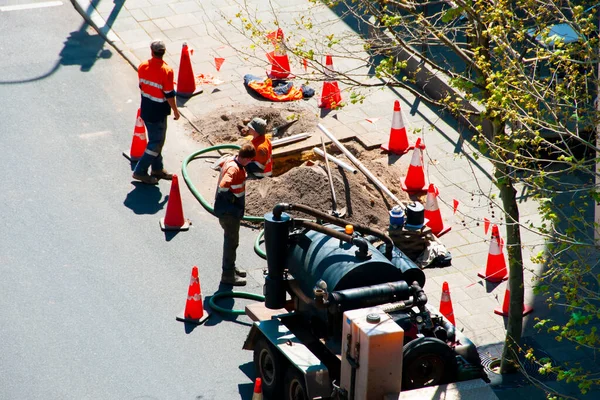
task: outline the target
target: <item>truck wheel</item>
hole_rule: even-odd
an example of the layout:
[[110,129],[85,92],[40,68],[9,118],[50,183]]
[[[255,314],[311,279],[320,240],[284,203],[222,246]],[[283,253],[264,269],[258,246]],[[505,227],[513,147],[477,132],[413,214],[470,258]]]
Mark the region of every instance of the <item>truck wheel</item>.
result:
[[421,337],[410,342],[403,348],[403,362],[402,369],[403,373],[402,386],[402,390],[407,390],[448,383],[455,379],[457,367],[456,357],[453,350],[445,343],[436,338],[428,337]]
[[285,379],[285,392],[284,390],[285,395],[284,400],[308,400],[308,396],[306,388],[305,378],[294,366],[290,366],[286,372]]
[[264,337],[260,337],[254,344],[254,362],[257,377],[261,377],[262,381],[262,390],[265,397],[273,400],[281,398],[281,394],[283,390],[283,380],[285,368],[287,363],[282,354],[278,352],[274,345]]

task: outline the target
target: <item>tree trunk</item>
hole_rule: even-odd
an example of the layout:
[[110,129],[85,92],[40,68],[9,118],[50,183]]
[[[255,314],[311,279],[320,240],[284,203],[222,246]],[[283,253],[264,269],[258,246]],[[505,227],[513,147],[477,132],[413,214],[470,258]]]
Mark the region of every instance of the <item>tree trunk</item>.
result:
[[510,297],[508,323],[500,370],[501,374],[513,372],[518,368],[518,350],[517,346],[521,340],[523,323],[524,286],[523,261],[519,220],[519,211],[516,196],[517,192],[513,185],[513,181],[509,174],[510,167],[504,164],[497,165],[495,174],[506,216],[507,226],[507,246],[509,273],[508,283],[510,292]]

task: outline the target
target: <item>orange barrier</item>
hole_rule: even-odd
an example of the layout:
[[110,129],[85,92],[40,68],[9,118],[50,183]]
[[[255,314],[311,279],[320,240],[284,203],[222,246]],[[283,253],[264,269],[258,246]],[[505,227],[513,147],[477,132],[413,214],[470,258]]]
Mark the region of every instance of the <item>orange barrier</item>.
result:
[[208,312],[203,307],[201,290],[197,266],[193,266],[192,270],[185,308],[183,314],[176,317],[178,321],[198,324],[203,323],[209,316]]
[[143,155],[145,151],[147,144],[147,139],[145,127],[144,123],[141,117],[141,109],[138,109],[137,114],[133,135],[131,146],[129,152],[125,151],[124,150],[123,155],[131,161],[138,161]]
[[262,387],[262,378],[258,377],[255,382],[254,388],[253,395],[251,400],[263,400]]
[[443,282],[442,293],[440,304],[440,308],[439,309],[443,316],[451,323],[456,326],[455,319],[453,312],[453,308],[450,295],[449,286],[447,282]]
[[427,190],[427,184],[424,171],[422,150],[424,150],[425,146],[422,142],[421,138],[418,138],[416,142],[411,161],[407,174],[402,183],[402,190],[411,194],[421,192]]
[[190,221],[184,218],[182,203],[178,182],[178,177],[174,173],[172,180],[172,184],[166,210],[166,216],[160,220],[160,226],[163,231],[181,231],[189,229]]
[[492,227],[492,233],[485,272],[479,272],[478,276],[490,282],[499,282],[508,279],[505,257],[502,250],[503,242],[500,236],[498,227],[495,223]]
[[[509,284],[507,284],[507,285],[503,302],[503,306],[502,307],[498,307],[494,309],[494,313],[500,315],[504,316],[508,316],[509,312],[510,298],[510,293]],[[530,306],[523,304],[522,305],[522,315],[524,316],[532,312],[533,308]]]
[[195,77],[192,66],[190,57],[190,53],[188,49],[187,43],[183,43],[178,75],[176,92],[177,96],[189,98],[202,92],[201,88],[197,91],[196,86]]
[[342,101],[341,93],[337,81],[333,81],[333,75],[334,69],[331,55],[326,55],[326,72],[327,78],[323,84],[321,99],[319,106],[319,108],[334,109],[338,107]]
[[381,145],[381,149],[397,155],[403,155],[415,147],[409,143],[406,130],[403,122],[399,100],[394,101],[394,111],[388,144]]
[[425,206],[424,217],[427,220],[426,225],[431,228],[432,232],[435,236],[440,237],[451,230],[451,226],[445,226],[443,221],[437,200],[439,193],[438,189],[434,184],[430,184],[428,190],[426,202]]

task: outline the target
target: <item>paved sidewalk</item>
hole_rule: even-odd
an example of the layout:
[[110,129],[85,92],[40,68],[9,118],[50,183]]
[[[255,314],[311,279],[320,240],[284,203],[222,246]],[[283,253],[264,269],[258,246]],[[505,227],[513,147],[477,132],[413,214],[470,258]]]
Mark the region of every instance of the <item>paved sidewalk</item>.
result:
[[[363,104],[349,105],[339,111],[333,111],[323,115],[320,122],[340,138],[352,136],[368,147],[377,147],[388,140],[394,100],[400,100],[405,122],[413,142],[419,134],[426,144],[427,176],[440,190],[439,202],[442,215],[453,229],[440,239],[452,253],[453,261],[451,267],[426,270],[427,280],[426,291],[432,304],[439,305],[443,281],[449,283],[457,326],[491,357],[499,355],[505,332],[506,319],[492,313],[503,301],[507,283],[490,284],[478,278],[477,273],[485,269],[489,246],[489,234],[484,233],[484,218],[499,225],[502,237],[506,232],[500,208],[487,198],[498,193],[491,182],[492,172],[491,164],[482,158],[474,159],[474,152],[461,135],[467,131],[414,98],[410,93],[395,89],[373,89]],[[266,58],[263,66],[253,66],[235,51],[247,49],[249,41],[226,24],[228,19],[234,19],[239,7],[235,0],[126,0],[73,0],[74,4],[87,15],[112,44],[133,66],[150,57],[148,45],[153,38],[160,38],[165,41],[168,53],[165,58],[177,73],[182,44],[186,42],[194,51],[192,62],[195,74],[210,73],[225,81],[221,86],[203,86],[204,93],[187,101],[180,110],[185,117],[194,121],[222,105],[253,104],[268,105],[249,96],[243,86],[242,77],[246,74],[264,75]],[[529,261],[531,255],[543,249],[542,240],[523,228],[522,235],[526,268],[526,303],[536,305],[534,313],[525,318],[525,335],[537,334],[532,328],[534,317],[545,317],[548,312],[540,300],[533,299],[532,279],[541,269]],[[332,11],[323,6],[315,6],[304,0],[273,0],[282,22],[302,14],[309,14],[331,22],[330,32],[341,33],[349,29]],[[524,224],[540,223],[536,204],[528,199],[524,188],[519,197],[521,218]],[[513,387],[506,383],[497,394],[502,398],[544,398],[537,389]],[[541,347],[554,359],[564,360],[565,349],[546,335],[536,335],[534,344]],[[269,14],[269,1],[247,1],[265,23],[274,19]],[[313,84],[317,92],[314,98],[301,104],[319,114],[316,104],[321,88]],[[334,56],[335,69],[342,71],[354,67],[348,62],[337,62]],[[213,57],[225,57],[222,69],[217,73]],[[452,206],[454,198],[460,202],[457,213],[453,215]],[[411,153],[401,158],[401,162],[409,164]],[[314,147],[312,142],[304,142],[298,146]]]

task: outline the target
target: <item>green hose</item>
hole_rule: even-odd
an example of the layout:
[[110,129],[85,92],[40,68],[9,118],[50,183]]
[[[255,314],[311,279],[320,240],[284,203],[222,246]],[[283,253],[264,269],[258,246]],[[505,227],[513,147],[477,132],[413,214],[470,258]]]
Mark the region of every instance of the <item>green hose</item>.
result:
[[261,249],[260,244],[264,236],[264,229],[262,229],[257,237],[255,241],[254,248],[256,254],[260,257],[266,260],[267,259],[266,252]]
[[[191,154],[182,162],[182,175],[188,187],[194,196],[207,211],[213,215],[214,215],[214,209],[198,191],[192,183],[187,170],[187,164],[200,155],[213,151],[225,149],[232,149],[236,150],[240,149],[240,145],[230,144],[224,144],[209,147],[202,149]],[[251,222],[263,222],[265,217],[261,217],[244,215],[242,219]]]
[[226,309],[215,304],[215,300],[222,298],[240,298],[254,300],[264,302],[265,299],[264,296],[252,293],[244,292],[226,291],[228,292],[219,292],[215,294],[211,297],[209,301],[209,305],[211,309],[217,312],[222,314],[239,315],[245,315],[245,310]]
[[[208,212],[214,215],[214,209],[211,205],[198,191],[191,181],[187,169],[188,164],[194,159],[199,156],[206,153],[219,150],[228,149],[238,150],[241,146],[233,144],[225,144],[205,148],[191,154],[182,162],[182,176],[188,187],[193,195]],[[209,305],[211,309],[221,314],[240,315],[245,315],[245,310],[238,310],[226,309],[217,305],[215,301],[221,298],[242,298],[264,302],[264,296],[252,293],[228,291],[226,292],[218,292],[211,297],[209,301]],[[264,234],[264,230],[261,230],[255,243],[255,251],[261,257],[266,259],[266,255],[260,248],[260,241]],[[264,218],[260,217],[244,215],[243,220],[253,222],[263,222]]]

